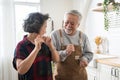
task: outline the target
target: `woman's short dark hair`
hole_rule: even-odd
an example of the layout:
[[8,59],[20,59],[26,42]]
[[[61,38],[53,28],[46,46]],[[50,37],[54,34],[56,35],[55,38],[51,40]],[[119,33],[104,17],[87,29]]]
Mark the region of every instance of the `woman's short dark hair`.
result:
[[24,21],[23,28],[25,32],[34,33],[39,33],[40,28],[41,28],[44,23],[49,17],[49,15],[48,14],[44,14],[37,12],[33,13],[30,13],[27,19],[25,20]]

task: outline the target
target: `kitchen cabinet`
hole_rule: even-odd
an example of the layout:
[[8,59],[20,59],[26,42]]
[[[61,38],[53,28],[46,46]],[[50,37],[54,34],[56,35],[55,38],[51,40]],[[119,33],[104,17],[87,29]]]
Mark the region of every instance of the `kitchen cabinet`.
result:
[[97,71],[98,73],[97,68],[91,67],[88,66],[87,68],[88,80],[98,80],[97,77],[98,79]]
[[[96,59],[102,59],[102,58],[112,58],[116,56],[111,56],[109,55],[109,56],[108,55],[102,55],[102,54],[94,54],[93,59],[89,64],[87,68],[88,80],[100,80],[99,78],[99,73],[104,73],[104,72],[102,72],[102,71],[105,71],[106,69],[105,70],[100,70],[100,69],[98,69],[99,67],[98,67],[98,62],[96,62]],[[100,76],[104,76],[102,74]],[[103,69],[104,69],[104,68]],[[101,71],[101,72],[100,71]],[[107,72],[108,72],[108,71]],[[105,76],[106,77],[106,76]],[[101,80],[102,80],[102,79]]]
[[112,67],[111,70],[111,80],[120,80],[120,68],[114,67]]
[[120,68],[107,65],[99,63],[98,62],[98,67],[99,73],[98,71],[99,77],[98,79],[101,80],[120,80]]

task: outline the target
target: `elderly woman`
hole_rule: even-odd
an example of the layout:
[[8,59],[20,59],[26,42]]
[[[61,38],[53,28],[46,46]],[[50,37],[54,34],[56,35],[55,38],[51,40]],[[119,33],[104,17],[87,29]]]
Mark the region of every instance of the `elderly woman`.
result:
[[23,39],[17,45],[15,51],[14,59],[13,60],[13,64],[14,68],[18,71],[18,74],[19,80],[53,80],[52,75],[51,61],[58,62],[59,60],[59,56],[51,41],[51,39],[49,37],[43,36],[46,31],[47,23],[47,19],[50,17],[47,15],[45,15],[41,13],[37,12],[33,13],[31,13],[27,19],[24,22],[23,28],[25,32],[27,32],[30,34],[25,35]]

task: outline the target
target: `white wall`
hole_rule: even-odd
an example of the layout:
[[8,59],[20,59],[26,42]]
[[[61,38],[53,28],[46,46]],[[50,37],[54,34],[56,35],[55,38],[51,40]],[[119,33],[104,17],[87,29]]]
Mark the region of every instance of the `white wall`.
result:
[[98,36],[104,36],[105,35],[104,28],[104,14],[101,12],[93,12],[92,9],[96,7],[97,7],[97,3],[99,2],[103,2],[100,0],[92,0],[92,3],[91,3],[87,17],[86,25],[85,30],[85,31],[89,38],[92,46],[92,50],[95,51],[96,47],[95,43],[94,42],[95,37]]
[[[85,0],[73,0],[73,9],[75,9],[81,12],[83,11],[84,1]],[[82,2],[81,3],[81,1],[82,1]]]
[[73,9],[73,0],[41,0],[41,11],[45,13],[49,13],[49,14],[52,18],[54,21],[54,25],[55,29],[61,28],[62,26],[62,22],[64,13],[69,10]]

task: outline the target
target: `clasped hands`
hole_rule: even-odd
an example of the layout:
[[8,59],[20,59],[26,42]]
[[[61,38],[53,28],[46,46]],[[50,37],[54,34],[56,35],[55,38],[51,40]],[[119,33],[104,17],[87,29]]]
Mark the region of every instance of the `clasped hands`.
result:
[[35,39],[34,42],[35,46],[39,49],[41,49],[41,44],[44,43],[49,47],[52,47],[52,42],[50,37],[46,36],[42,36],[38,35]]
[[[72,54],[75,50],[75,48],[73,44],[68,44],[66,48],[66,52],[68,56]],[[84,68],[85,67],[88,65],[88,61],[86,59],[82,58],[79,59],[80,62],[79,63],[80,67]]]

